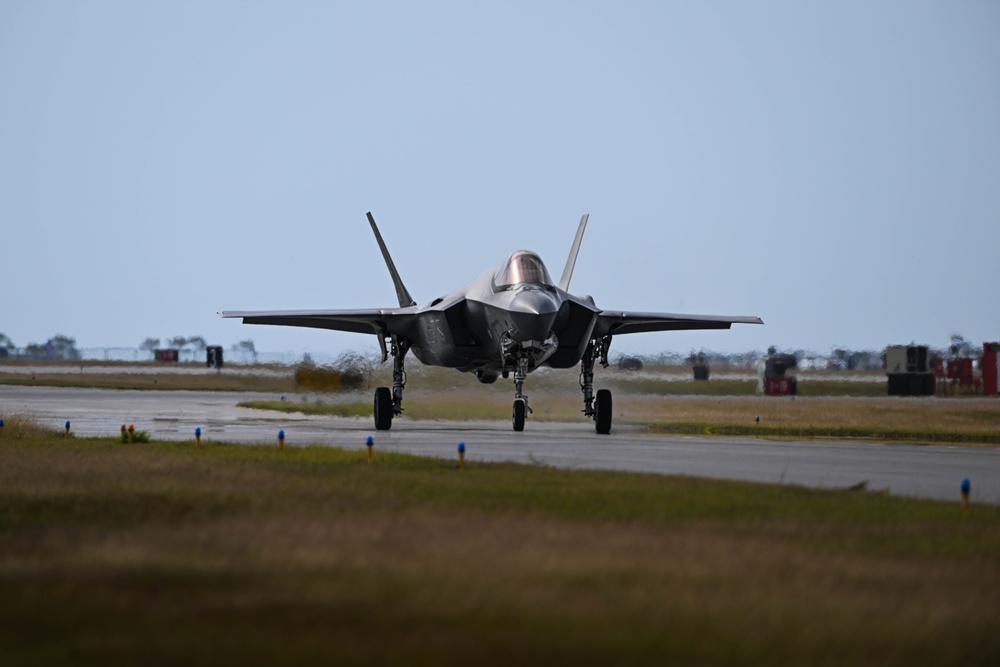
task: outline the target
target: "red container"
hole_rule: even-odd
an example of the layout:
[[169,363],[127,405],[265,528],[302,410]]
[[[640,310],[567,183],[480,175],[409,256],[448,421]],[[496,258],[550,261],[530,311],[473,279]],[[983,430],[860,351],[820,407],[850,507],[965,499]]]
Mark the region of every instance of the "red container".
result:
[[177,349],[159,349],[154,351],[154,358],[156,361],[167,362],[178,362],[179,358],[178,351]]
[[1000,343],[994,342],[986,342],[984,346],[982,365],[983,394],[988,395],[997,395],[1000,391],[998,391],[998,376],[1000,376]]
[[787,396],[795,393],[795,378],[767,378],[765,382],[765,394],[771,396]]
[[961,358],[948,361],[948,378],[952,380],[953,384],[957,383],[960,387],[968,387],[972,386],[974,382],[973,373],[973,360],[968,358]]

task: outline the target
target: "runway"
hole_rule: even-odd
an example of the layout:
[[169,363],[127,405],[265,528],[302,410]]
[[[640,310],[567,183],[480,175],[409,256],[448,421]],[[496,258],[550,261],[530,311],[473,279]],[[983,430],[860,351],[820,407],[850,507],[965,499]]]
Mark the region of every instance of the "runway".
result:
[[128,391],[76,388],[0,386],[0,416],[25,415],[58,429],[69,419],[73,433],[83,436],[116,436],[122,423],[134,423],[137,429],[148,431],[154,440],[193,440],[196,426],[202,429],[202,439],[275,446],[279,429],[285,431],[285,446],[323,444],[363,450],[368,435],[374,436],[376,451],[392,451],[454,459],[458,441],[466,443],[466,461],[506,461],[571,469],[601,469],[800,485],[815,488],[845,488],[865,483],[869,490],[884,490],[897,495],[959,501],[961,479],[968,477],[972,482],[972,501],[1000,505],[1000,448],[888,444],[820,439],[804,441],[719,437],[653,436],[636,427],[615,425],[610,436],[597,436],[589,421],[566,423],[528,422],[524,432],[514,434],[508,421],[414,421],[398,417],[389,432],[375,432],[371,419],[294,415],[236,408],[238,401],[275,398],[270,394],[180,391]]

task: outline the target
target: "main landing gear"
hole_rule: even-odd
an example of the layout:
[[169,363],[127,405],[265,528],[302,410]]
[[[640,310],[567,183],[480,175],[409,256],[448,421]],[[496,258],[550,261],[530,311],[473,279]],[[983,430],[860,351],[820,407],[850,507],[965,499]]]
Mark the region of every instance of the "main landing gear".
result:
[[[374,418],[376,430],[385,431],[391,428],[393,417],[400,414],[403,410],[402,406],[403,392],[406,382],[406,376],[404,368],[404,358],[412,343],[393,334],[390,339],[393,362],[393,386],[391,392],[388,387],[380,387],[376,389],[374,399]],[[385,339],[380,337],[380,341],[383,353],[383,362],[387,359],[389,354],[385,344]]]
[[581,361],[580,385],[584,398],[584,415],[594,419],[596,434],[610,434],[612,419],[612,396],[610,390],[604,389],[598,390],[596,394],[596,400],[593,392],[594,362],[598,360],[605,369],[608,365],[608,353],[611,341],[611,336],[605,336],[600,339],[594,339],[589,342]]

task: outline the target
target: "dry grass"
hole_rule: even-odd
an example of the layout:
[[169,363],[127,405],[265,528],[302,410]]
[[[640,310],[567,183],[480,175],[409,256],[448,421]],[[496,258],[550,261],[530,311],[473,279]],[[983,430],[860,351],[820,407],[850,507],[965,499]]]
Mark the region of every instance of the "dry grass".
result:
[[896,399],[776,398],[772,397],[673,399],[632,396],[619,401],[621,413],[625,418],[642,422],[673,421],[694,421],[752,425],[758,415],[762,425],[804,427],[852,427],[863,428],[875,424],[887,428],[902,430],[952,430],[987,433],[996,432],[1000,421],[1000,400],[970,401],[922,399]]
[[252,391],[291,392],[295,390],[294,376],[290,370],[286,376],[232,374],[209,372],[196,374],[160,373],[130,373],[125,370],[121,373],[90,373],[84,372],[58,373],[37,372],[24,374],[0,374],[0,383],[27,386],[80,387],[138,390]]
[[1,416],[3,424],[0,428],[0,442],[4,439],[11,440],[36,439],[53,434],[53,430],[40,424],[32,418],[18,415]]
[[461,473],[445,462],[382,454],[366,466],[363,453],[320,448],[193,447],[193,443],[123,447],[109,440],[65,442],[57,437],[0,446],[0,661],[4,664],[168,664],[374,662],[393,664],[582,664],[743,663],[994,664],[1000,655],[996,624],[1000,617],[1000,509],[976,507],[965,517],[954,505],[864,494],[616,473],[582,473],[505,465],[473,465]]

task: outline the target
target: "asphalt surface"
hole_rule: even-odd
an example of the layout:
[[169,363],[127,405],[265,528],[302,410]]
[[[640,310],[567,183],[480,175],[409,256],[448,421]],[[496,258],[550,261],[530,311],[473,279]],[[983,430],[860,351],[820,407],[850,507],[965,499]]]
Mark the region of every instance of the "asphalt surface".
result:
[[153,440],[193,440],[195,427],[202,428],[202,439],[276,446],[278,430],[285,430],[285,445],[325,444],[362,450],[369,435],[374,437],[376,449],[456,459],[457,442],[466,443],[466,461],[507,461],[572,469],[604,469],[790,484],[819,488],[846,488],[864,483],[869,490],[886,490],[892,494],[959,501],[962,478],[972,481],[972,501],[1000,505],[1000,448],[890,444],[826,439],[799,441],[738,437],[653,436],[635,427],[614,427],[610,436],[597,436],[590,421],[563,423],[528,422],[524,432],[514,434],[508,421],[414,421],[397,417],[390,432],[375,432],[371,419],[306,416],[236,408],[238,401],[276,398],[271,394],[181,391],[138,391],[8,386],[0,386],[0,417],[14,414],[33,417],[60,430],[68,419],[74,434],[85,436],[116,436],[123,422],[149,432]]

